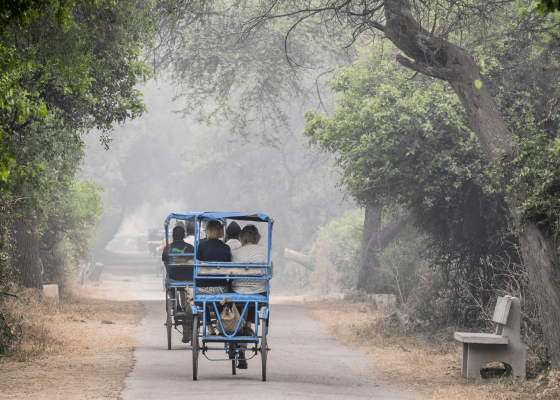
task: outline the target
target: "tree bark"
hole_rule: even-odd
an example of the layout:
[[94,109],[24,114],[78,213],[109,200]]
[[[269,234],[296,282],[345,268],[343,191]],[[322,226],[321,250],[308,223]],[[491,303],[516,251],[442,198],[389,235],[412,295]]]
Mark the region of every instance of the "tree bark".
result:
[[16,252],[15,263],[20,279],[20,284],[28,288],[43,289],[42,272],[42,265],[40,259],[40,254],[41,240],[36,228],[36,220],[32,219],[28,221],[17,220],[14,225],[16,244]]
[[[498,166],[501,159],[512,151],[512,137],[492,97],[483,84],[479,89],[475,85],[475,81],[483,82],[474,59],[468,51],[441,38],[434,36],[422,27],[413,17],[409,0],[384,0],[386,27],[376,22],[364,20],[371,26],[384,32],[386,37],[408,57],[397,55],[397,61],[406,67],[420,73],[447,81],[460,99],[467,113],[471,126],[479,141],[483,150],[493,165]],[[523,222],[523,230],[519,237],[523,258],[528,273],[530,289],[537,301],[540,320],[550,359],[554,363],[560,363],[560,258],[552,240],[532,221],[520,221],[517,214],[518,198],[522,198],[524,194],[519,192],[510,194],[508,201],[510,212],[517,226],[521,227]]]
[[379,242],[379,238],[381,227],[381,221],[382,213],[380,209],[366,206],[365,211],[364,227],[363,232],[362,245],[360,257],[360,268],[356,288],[359,290],[366,290],[369,286],[370,282],[376,283],[379,278],[379,274],[380,266],[378,256]]
[[374,292],[379,278],[380,265],[379,258],[379,253],[392,242],[395,237],[401,232],[407,222],[401,217],[395,217],[382,229],[380,229],[382,213],[381,210],[366,206],[361,254],[360,255],[360,269],[356,288],[359,290],[366,290],[372,281]]

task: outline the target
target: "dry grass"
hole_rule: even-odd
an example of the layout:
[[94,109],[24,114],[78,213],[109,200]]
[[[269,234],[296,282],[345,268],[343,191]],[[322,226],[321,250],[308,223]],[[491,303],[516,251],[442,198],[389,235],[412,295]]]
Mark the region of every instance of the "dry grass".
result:
[[[25,362],[41,356],[49,356],[86,354],[91,349],[119,348],[129,343],[129,337],[132,333],[139,309],[137,302],[133,300],[114,302],[107,295],[111,290],[111,283],[107,282],[101,290],[93,286],[67,286],[59,302],[46,298],[37,290],[26,289],[19,292],[17,298],[12,298],[5,303],[5,308],[15,321],[12,329],[21,331],[19,339],[6,356],[2,358],[2,362],[11,361]],[[110,341],[101,338],[97,333],[102,320],[115,322],[116,327]]]
[[0,399],[16,398],[40,399],[45,398],[72,399],[89,397],[102,398],[116,398],[123,387],[123,381],[133,364],[132,354],[136,327],[144,312],[139,303],[131,295],[138,283],[126,278],[111,277],[101,283],[68,289],[59,302],[48,300],[36,291],[28,290],[18,293],[19,297],[7,303],[10,313],[16,317],[22,332],[19,343],[13,347],[8,355],[0,359]]
[[546,399],[559,399],[558,392],[541,395],[548,386],[541,384],[537,384],[535,379],[522,382],[512,380],[504,372],[500,374],[501,362],[485,366],[487,374],[492,374],[497,377],[485,379],[481,382],[471,381],[461,375],[461,360],[462,348],[460,344],[452,340],[453,329],[438,332],[426,333],[417,336],[407,335],[387,329],[380,329],[379,321],[387,316],[383,311],[371,309],[368,304],[349,304],[338,301],[308,304],[310,316],[320,321],[322,330],[336,338],[341,345],[359,349],[369,356],[373,363],[369,373],[372,378],[415,391],[425,392],[425,398],[434,400],[455,399],[481,400],[485,399],[522,400],[535,398]]

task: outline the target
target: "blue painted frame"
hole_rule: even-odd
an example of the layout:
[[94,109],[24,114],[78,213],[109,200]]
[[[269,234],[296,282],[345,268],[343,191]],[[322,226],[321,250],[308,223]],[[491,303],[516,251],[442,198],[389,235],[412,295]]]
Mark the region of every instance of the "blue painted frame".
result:
[[[269,320],[270,270],[270,256],[272,244],[272,231],[274,220],[266,214],[233,212],[185,212],[171,213],[165,220],[166,247],[169,243],[168,232],[169,223],[172,219],[195,222],[194,245],[194,253],[169,253],[169,265],[186,265],[184,264],[172,264],[173,256],[184,256],[193,255],[194,263],[188,265],[193,267],[193,282],[169,282],[169,274],[166,278],[167,288],[179,288],[187,286],[193,286],[194,299],[193,315],[201,315],[202,332],[199,336],[203,343],[202,350],[204,355],[206,350],[225,350],[221,348],[208,348],[204,343],[219,342],[225,342],[227,347],[228,343],[257,343],[262,336],[258,331],[259,327],[258,320],[262,319]],[[215,262],[201,263],[196,258],[200,237],[202,221],[207,221],[216,219],[226,223],[227,219],[258,222],[266,222],[268,226],[267,264],[260,264],[221,262]],[[196,282],[201,267],[216,267],[219,271],[220,267],[234,267],[257,268],[261,269],[254,275],[201,275],[200,278],[207,279],[224,279],[267,280],[266,296],[250,294],[228,293],[208,295],[196,295]],[[253,337],[236,337],[241,321],[239,321],[233,334],[226,334],[216,305],[224,297],[231,299],[241,311],[243,316],[251,304],[255,306],[255,328]],[[223,335],[207,335],[206,328],[207,322],[207,305],[212,305],[217,321],[220,325]],[[176,311],[178,297],[176,292],[174,310]],[[268,334],[268,325],[266,334]]]

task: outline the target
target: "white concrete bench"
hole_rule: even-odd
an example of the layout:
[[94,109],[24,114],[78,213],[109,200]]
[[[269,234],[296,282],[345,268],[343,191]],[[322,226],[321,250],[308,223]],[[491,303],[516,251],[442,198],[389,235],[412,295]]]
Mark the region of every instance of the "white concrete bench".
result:
[[498,297],[498,299],[494,313],[493,320],[497,325],[495,334],[454,332],[455,339],[463,343],[462,374],[470,378],[481,378],[480,370],[483,365],[489,362],[502,362],[510,365],[515,376],[525,380],[526,370],[526,346],[521,342],[520,331],[521,308],[520,299],[509,296]]

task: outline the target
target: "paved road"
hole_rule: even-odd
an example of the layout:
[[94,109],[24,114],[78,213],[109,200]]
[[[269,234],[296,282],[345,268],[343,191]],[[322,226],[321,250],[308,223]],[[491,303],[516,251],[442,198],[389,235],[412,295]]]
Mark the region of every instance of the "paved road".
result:
[[[273,304],[271,308],[269,343],[270,351],[268,357],[267,382],[262,382],[260,357],[249,361],[249,369],[232,376],[230,362],[210,362],[200,355],[199,364],[199,381],[192,381],[192,365],[190,347],[180,342],[181,335],[174,330],[172,350],[168,352],[165,325],[165,309],[161,278],[156,278],[148,266],[139,269],[136,262],[135,272],[141,272],[138,296],[148,312],[139,327],[137,337],[139,344],[134,353],[135,365],[125,381],[125,388],[121,395],[123,399],[180,399],[186,396],[198,399],[305,399],[415,399],[414,395],[386,385],[379,384],[364,377],[370,360],[358,351],[337,345],[334,339],[320,332],[317,322],[305,316],[305,308],[300,306]],[[134,274],[131,268],[124,267],[117,272]]]

